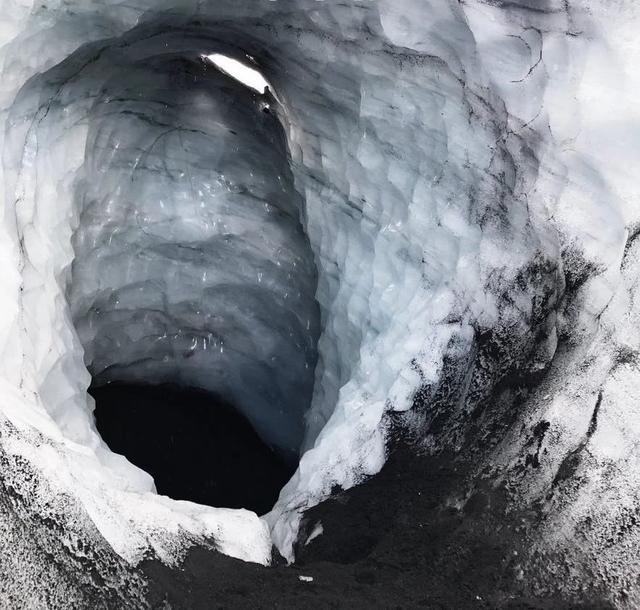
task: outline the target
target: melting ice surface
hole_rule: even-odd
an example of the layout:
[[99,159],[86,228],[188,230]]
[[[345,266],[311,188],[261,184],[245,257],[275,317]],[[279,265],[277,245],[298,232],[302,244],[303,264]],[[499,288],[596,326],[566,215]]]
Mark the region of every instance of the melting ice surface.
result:
[[159,383],[170,382],[207,391],[240,409],[267,443],[293,459],[303,442],[303,418],[311,402],[320,312],[315,300],[316,274],[312,252],[301,225],[303,201],[294,188],[283,131],[274,113],[263,111],[258,96],[201,60],[162,57],[136,64],[125,73],[116,72],[90,110],[87,155],[75,189],[80,223],[73,237],[74,259],[68,296],[76,329],[85,350],[85,360],[97,386],[108,381]]

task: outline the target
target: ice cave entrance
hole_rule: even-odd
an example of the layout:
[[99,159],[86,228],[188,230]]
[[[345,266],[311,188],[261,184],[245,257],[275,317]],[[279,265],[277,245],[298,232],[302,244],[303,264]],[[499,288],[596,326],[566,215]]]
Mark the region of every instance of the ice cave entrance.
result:
[[76,181],[75,198],[79,221],[72,240],[75,255],[67,297],[92,381],[96,426],[107,446],[153,476],[159,494],[218,507],[251,509],[261,514],[270,510],[297,465],[313,389],[320,315],[316,299],[317,273],[314,256],[303,224],[303,199],[294,186],[287,140],[277,112],[264,112],[265,103],[277,103],[260,72],[226,56],[163,54],[122,66],[109,77],[90,113],[84,165]]

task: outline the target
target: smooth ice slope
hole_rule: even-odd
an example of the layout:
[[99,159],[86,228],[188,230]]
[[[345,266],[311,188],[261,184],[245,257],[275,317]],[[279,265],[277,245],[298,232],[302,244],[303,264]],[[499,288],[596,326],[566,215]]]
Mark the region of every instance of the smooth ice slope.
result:
[[[621,171],[614,141],[638,116],[628,104],[602,103],[603,82],[625,100],[626,47],[635,48],[625,35],[602,55],[621,68],[614,80],[588,49],[608,36],[602,28],[611,17],[604,8],[590,19],[582,4],[472,1],[416,0],[345,3],[283,0],[255,4],[224,0],[213,3],[41,4],[33,8],[13,3],[5,13],[1,103],[8,124],[3,146],[4,221],[2,227],[3,284],[2,375],[30,409],[51,418],[44,436],[62,431],[51,451],[61,459],[60,472],[77,472],[77,479],[65,484],[69,497],[52,503],[59,513],[70,503],[86,510],[111,545],[132,562],[147,544],[156,549],[167,528],[180,536],[185,505],[152,496],[141,473],[115,461],[93,432],[85,391],[89,381],[66,299],[74,262],[73,233],[84,234],[76,197],[88,188],[75,180],[86,159],[102,154],[91,137],[89,115],[104,83],[94,66],[112,53],[127,62],[165,48],[178,57],[219,52],[238,59],[253,57],[283,103],[276,113],[285,131],[294,183],[305,204],[301,222],[314,256],[321,323],[313,399],[306,416],[305,455],[268,519],[274,541],[290,559],[301,510],[325,498],[335,484],[349,487],[384,464],[388,414],[429,402],[453,378],[463,397],[414,414],[424,450],[460,447],[474,408],[507,373],[533,377],[552,362],[559,337],[591,340],[621,283],[619,271],[627,237],[637,222],[635,182]],[[4,446],[42,470],[27,432],[13,432]],[[266,547],[256,528],[242,537],[252,551],[245,556],[266,562]],[[451,423],[442,433],[431,432],[432,419],[444,409]],[[569,510],[550,525],[548,539],[560,540]],[[631,441],[615,460],[638,464],[637,450]],[[84,475],[73,448],[86,452],[95,467]],[[183,526],[184,540],[202,539],[201,526]],[[223,525],[237,517],[198,507],[199,515],[217,515]],[[595,556],[601,539],[585,541],[584,555]],[[628,502],[630,485],[618,477],[615,488]],[[167,511],[161,519],[143,507],[161,504]],[[495,346],[474,369],[481,346]],[[122,518],[122,539],[108,525]],[[574,402],[575,412],[588,420],[592,413]],[[48,70],[75,52],[64,70]],[[181,225],[178,221],[167,227],[174,239]],[[17,465],[6,476],[24,480]],[[622,304],[612,319],[626,315]],[[116,278],[109,289],[126,285]],[[627,31],[616,17],[616,31]]]

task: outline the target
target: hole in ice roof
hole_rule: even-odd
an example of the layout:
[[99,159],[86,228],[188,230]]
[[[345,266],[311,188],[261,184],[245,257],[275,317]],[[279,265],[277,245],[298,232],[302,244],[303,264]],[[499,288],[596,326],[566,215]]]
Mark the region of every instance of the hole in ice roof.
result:
[[260,72],[256,69],[252,68],[237,60],[221,54],[215,53],[204,57],[210,61],[220,70],[238,81],[262,94],[269,85],[269,84]]

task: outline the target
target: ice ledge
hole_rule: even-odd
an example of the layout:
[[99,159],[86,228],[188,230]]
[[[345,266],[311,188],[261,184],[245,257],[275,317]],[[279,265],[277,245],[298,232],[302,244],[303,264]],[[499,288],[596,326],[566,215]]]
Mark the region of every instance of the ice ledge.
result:
[[[169,565],[176,565],[182,555],[194,544],[212,547],[225,554],[243,560],[269,566],[271,559],[272,545],[267,523],[253,512],[240,509],[214,508],[156,495],[151,478],[121,457],[100,446],[95,451],[66,439],[39,402],[27,400],[17,389],[4,380],[0,380],[2,415],[0,426],[3,458],[16,467],[3,472],[4,483],[9,486],[27,502],[34,513],[46,515],[61,525],[60,531],[71,549],[75,548],[75,540],[85,540],[93,527],[122,558],[134,565],[152,553]],[[86,520],[80,507],[85,510],[91,525]]]

